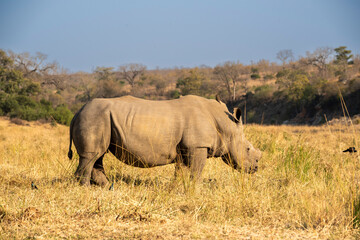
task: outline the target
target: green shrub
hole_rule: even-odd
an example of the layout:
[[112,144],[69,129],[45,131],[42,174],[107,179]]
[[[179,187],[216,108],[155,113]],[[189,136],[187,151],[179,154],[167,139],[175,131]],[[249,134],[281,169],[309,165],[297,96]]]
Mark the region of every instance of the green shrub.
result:
[[257,73],[253,73],[252,75],[251,73],[251,77],[250,75],[251,79],[255,80],[253,79],[259,79],[260,77],[261,76]]
[[270,80],[274,78],[275,77],[271,74],[267,74],[264,76],[264,80]]
[[16,97],[10,96],[9,97],[3,98],[0,103],[0,106],[3,113],[5,115],[19,108],[19,105],[15,98]]
[[273,86],[267,85],[263,85],[255,88],[254,98],[259,101],[271,98],[272,97],[275,90]]
[[279,78],[277,79],[284,77],[289,74],[290,71],[288,69],[284,69],[280,71],[276,74],[276,78]]
[[58,123],[66,125],[70,125],[70,123],[73,117],[73,113],[65,106],[63,105],[59,105],[61,106],[56,107],[54,111],[51,114],[51,115],[56,121]]
[[176,87],[180,89],[182,95],[187,95],[192,94],[197,95],[201,95],[201,88],[203,83],[206,79],[205,75],[196,68],[187,72],[177,80]]
[[180,97],[181,94],[180,93],[178,90],[173,90],[169,92],[169,94],[172,99],[176,99]]
[[40,119],[47,119],[47,112],[43,110],[45,109],[39,108],[34,108],[27,106],[22,106],[17,109],[11,112],[10,115],[11,118],[18,118],[29,121],[32,121]]
[[247,121],[247,122],[251,122],[250,123],[255,121],[255,118],[256,112],[253,110],[249,111],[248,111],[246,115]]
[[21,71],[16,70],[13,61],[9,58],[5,52],[0,49],[0,115],[5,115],[14,118],[18,118],[30,121],[41,119],[47,119],[54,118],[59,123],[69,125],[73,114],[71,112],[66,106],[60,106],[55,109],[53,109],[51,102],[43,99],[39,101],[36,100],[37,96],[42,90],[40,84],[34,82],[24,77]]

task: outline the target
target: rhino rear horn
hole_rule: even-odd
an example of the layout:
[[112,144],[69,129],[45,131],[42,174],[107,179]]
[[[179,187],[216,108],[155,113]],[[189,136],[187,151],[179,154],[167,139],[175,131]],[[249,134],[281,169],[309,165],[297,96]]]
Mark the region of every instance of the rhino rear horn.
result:
[[240,109],[241,108],[234,108],[233,115],[235,119],[239,122],[240,122],[242,113]]

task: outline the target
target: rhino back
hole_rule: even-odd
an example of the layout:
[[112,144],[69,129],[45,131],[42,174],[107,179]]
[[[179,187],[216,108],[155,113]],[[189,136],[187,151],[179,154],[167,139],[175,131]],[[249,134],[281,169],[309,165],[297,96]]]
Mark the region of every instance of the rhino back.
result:
[[162,102],[155,102],[143,100],[135,98],[122,98],[118,99],[114,99],[111,111],[112,133],[112,138],[111,142],[124,147],[130,152],[147,162],[148,165],[160,165],[169,163],[170,159],[176,158],[176,145],[180,140],[182,135],[183,127],[182,121],[173,114],[173,110],[170,105]]
[[[163,101],[152,101],[140,99],[132,97],[125,97],[112,100],[113,104],[111,108],[112,128],[113,141],[117,140],[121,140],[121,144],[126,147],[129,151],[142,158],[150,164],[166,164],[176,157],[176,147],[180,144],[185,147],[192,148],[201,147],[212,148],[218,144],[218,131],[214,116],[212,116],[214,109],[219,103],[213,100],[209,100],[194,96],[186,96],[179,99]],[[221,108],[220,112],[225,110]]]

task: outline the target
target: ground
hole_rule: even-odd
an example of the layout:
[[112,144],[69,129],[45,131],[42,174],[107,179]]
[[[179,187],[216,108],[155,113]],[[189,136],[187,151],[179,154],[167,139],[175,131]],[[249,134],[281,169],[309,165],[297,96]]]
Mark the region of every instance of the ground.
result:
[[194,185],[183,179],[174,180],[174,165],[147,169],[140,169],[122,164],[109,153],[104,160],[105,169],[110,181],[114,183],[114,191],[96,186],[86,187],[80,186],[73,176],[78,163],[77,154],[71,161],[67,157],[69,138],[69,127],[36,122],[12,121],[5,118],[0,118],[0,225],[0,239],[266,239],[356,239],[358,235],[358,225],[360,220],[359,179],[359,152],[353,154],[341,152],[351,146],[359,147],[360,125],[326,125],[315,127],[246,125],[245,130],[247,138],[263,152],[258,173],[251,175],[240,173],[232,169],[217,159],[209,159],[203,173],[201,181]]

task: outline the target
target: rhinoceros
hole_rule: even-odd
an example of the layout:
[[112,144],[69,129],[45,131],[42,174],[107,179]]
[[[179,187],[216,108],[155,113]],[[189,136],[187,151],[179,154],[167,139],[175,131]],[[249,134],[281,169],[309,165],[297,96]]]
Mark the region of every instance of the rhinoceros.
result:
[[109,151],[124,163],[137,167],[146,168],[176,163],[176,169],[189,169],[190,175],[194,178],[199,178],[208,157],[221,157],[223,161],[232,167],[250,173],[257,171],[261,152],[252,145],[244,136],[240,109],[235,108],[232,115],[226,105],[218,99],[206,99],[198,96],[188,95],[174,100],[153,101],[127,96],[116,98],[100,98],[94,99],[83,106],[75,115],[71,122],[70,129],[70,142],[68,156],[71,160],[72,156],[71,144],[73,140],[79,156],[79,164],[75,173],[81,184],[89,185],[91,180],[96,184],[103,186],[108,184],[103,165],[103,155]]

